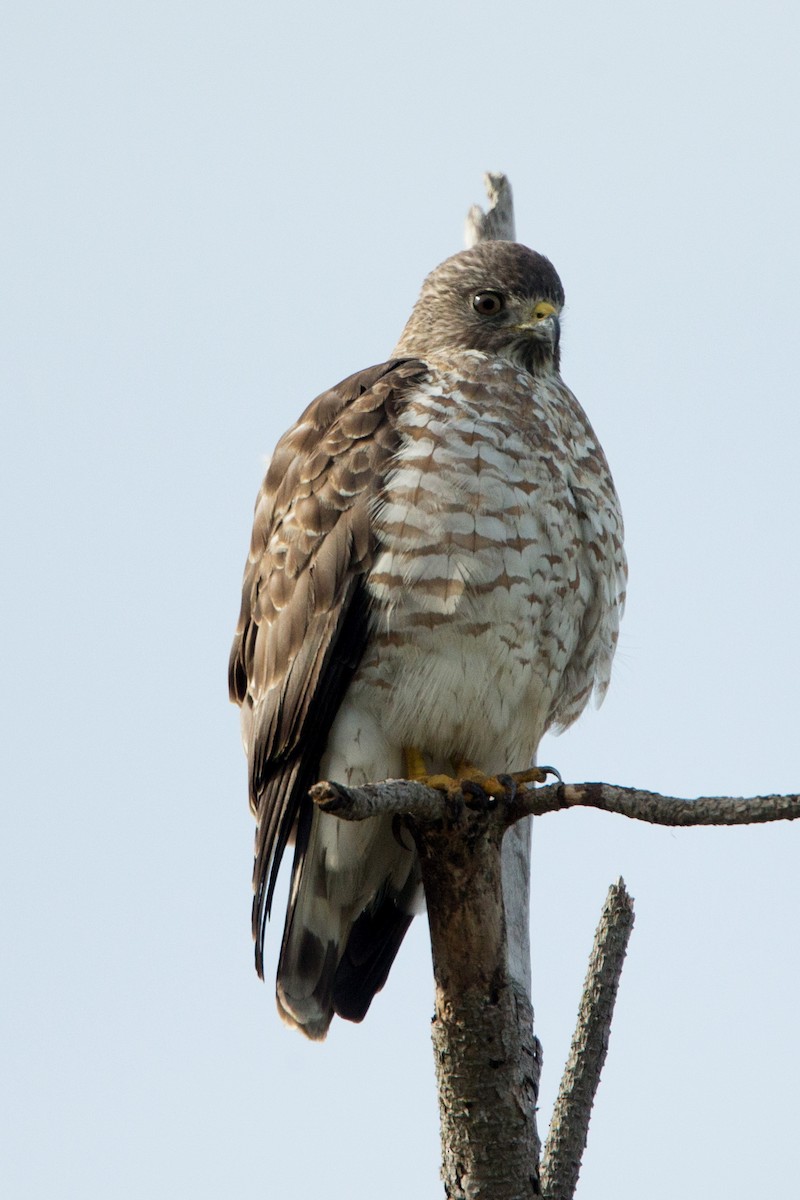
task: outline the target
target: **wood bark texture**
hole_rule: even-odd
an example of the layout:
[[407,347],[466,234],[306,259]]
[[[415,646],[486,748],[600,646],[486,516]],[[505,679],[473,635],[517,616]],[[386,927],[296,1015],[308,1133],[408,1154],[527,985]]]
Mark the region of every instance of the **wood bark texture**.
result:
[[[507,821],[511,824],[531,815],[540,816],[577,807],[590,807],[648,823],[674,827],[743,825],[800,819],[800,794],[773,794],[751,797],[701,797],[690,799],[667,796],[641,789],[594,782],[578,784],[553,784],[521,790],[503,802]],[[377,815],[417,816],[430,820],[445,819],[454,800],[415,781],[392,780],[357,788],[346,788],[325,781],[314,786],[312,795],[322,808],[347,820],[361,820]],[[463,802],[470,804],[469,795],[460,797]]]
[[632,901],[621,879],[609,891],[595,936],[579,1010],[576,1028],[551,1119],[541,1169],[542,1191],[547,1200],[572,1200],[577,1183],[595,1095],[606,1056],[615,1000],[634,917]]
[[502,841],[506,822],[499,812],[463,810],[456,820],[420,826],[413,819],[409,824],[419,850],[429,916],[435,985],[435,1010],[432,1032],[439,1096],[442,1148],[442,1174],[447,1200],[520,1200],[541,1195],[538,1172],[540,1147],[535,1120],[541,1062],[540,1049],[534,1037],[531,1003],[509,974],[502,883]]
[[596,935],[573,1042],[550,1127],[540,1181],[535,1168],[538,1145],[534,1114],[541,1067],[541,1050],[532,1033],[532,1008],[505,970],[505,910],[499,899],[503,830],[529,817],[585,806],[664,826],[739,825],[800,818],[800,794],[681,799],[634,788],[601,783],[548,785],[511,792],[492,806],[469,794],[445,794],[415,782],[397,780],[353,789],[327,782],[315,785],[311,796],[325,810],[349,821],[393,814],[400,837],[414,836],[420,849],[428,901],[436,984],[436,1007],[433,1030],[442,1125],[443,1175],[448,1200],[500,1200],[536,1196],[538,1186],[546,1200],[572,1200],[588,1131],[591,1110],[607,1048],[616,991],[633,922],[632,903],[621,881],[611,889]]

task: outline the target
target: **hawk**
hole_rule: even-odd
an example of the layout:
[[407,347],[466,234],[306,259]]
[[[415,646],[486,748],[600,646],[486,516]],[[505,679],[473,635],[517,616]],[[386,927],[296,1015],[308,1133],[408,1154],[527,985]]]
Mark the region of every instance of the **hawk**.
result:
[[277,1002],[281,1018],[313,1039],[323,1039],[334,1014],[360,1021],[383,983],[421,897],[416,853],[395,839],[390,818],[348,823],[318,811],[307,796],[311,784],[324,777],[348,785],[434,772],[483,777],[531,767],[544,731],[571,725],[595,691],[600,700],[608,685],[627,578],[620,507],[604,454],[579,403],[559,376],[559,319],[565,292],[550,261],[522,245],[491,240],[452,256],[430,274],[390,360],[353,375],[316,398],[278,444],[257,500],[240,617],[228,667],[231,699],[240,704],[252,810],[256,819],[253,922],[257,971],[263,976],[263,942],[281,858],[293,840],[294,864],[277,976]]

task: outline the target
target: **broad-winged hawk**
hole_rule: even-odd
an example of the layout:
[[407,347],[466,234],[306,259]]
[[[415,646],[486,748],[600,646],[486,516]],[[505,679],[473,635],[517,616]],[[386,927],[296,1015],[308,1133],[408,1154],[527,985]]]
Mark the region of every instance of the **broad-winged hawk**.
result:
[[343,822],[315,810],[306,792],[320,777],[354,785],[408,774],[410,766],[452,772],[467,763],[488,774],[530,767],[544,731],[574,722],[594,690],[601,699],[609,681],[626,579],[621,513],[607,463],[585,414],[559,375],[559,316],[565,294],[549,260],[514,242],[484,242],[447,260],[431,273],[390,360],[352,376],[317,398],[278,444],[258,498],[229,677],[231,697],[241,705],[252,809],[257,820],[253,916],[257,968],[262,974],[264,933],[281,856],[294,839],[294,867],[276,983],[281,1017],[314,1039],[324,1037],[334,1013],[359,1021],[383,983],[419,900],[420,880],[414,853],[394,838],[390,821]]

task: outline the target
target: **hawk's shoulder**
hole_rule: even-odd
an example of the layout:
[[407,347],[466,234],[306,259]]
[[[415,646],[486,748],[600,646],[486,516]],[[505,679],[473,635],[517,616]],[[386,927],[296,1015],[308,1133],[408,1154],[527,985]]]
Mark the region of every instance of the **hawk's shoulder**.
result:
[[296,579],[337,529],[341,515],[363,510],[365,499],[396,446],[396,421],[407,392],[426,375],[427,367],[418,360],[392,360],[355,373],[315,398],[277,444],[256,501],[250,548],[245,573],[241,612],[228,667],[230,699],[242,705],[258,686],[252,645],[248,645],[247,629],[274,619],[285,605],[280,604],[281,583]]

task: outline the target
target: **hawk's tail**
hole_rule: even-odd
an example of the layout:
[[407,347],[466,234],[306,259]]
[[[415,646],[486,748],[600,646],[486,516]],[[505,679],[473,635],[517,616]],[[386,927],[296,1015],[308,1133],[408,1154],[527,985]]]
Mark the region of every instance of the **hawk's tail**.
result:
[[315,811],[306,847],[298,845],[293,869],[292,884],[277,976],[277,1004],[282,1019],[316,1041],[324,1038],[334,1013],[353,1021],[362,1021],[376,992],[382,988],[412,917],[420,882],[415,852],[403,848],[395,839],[389,821],[379,818],[351,824]]

